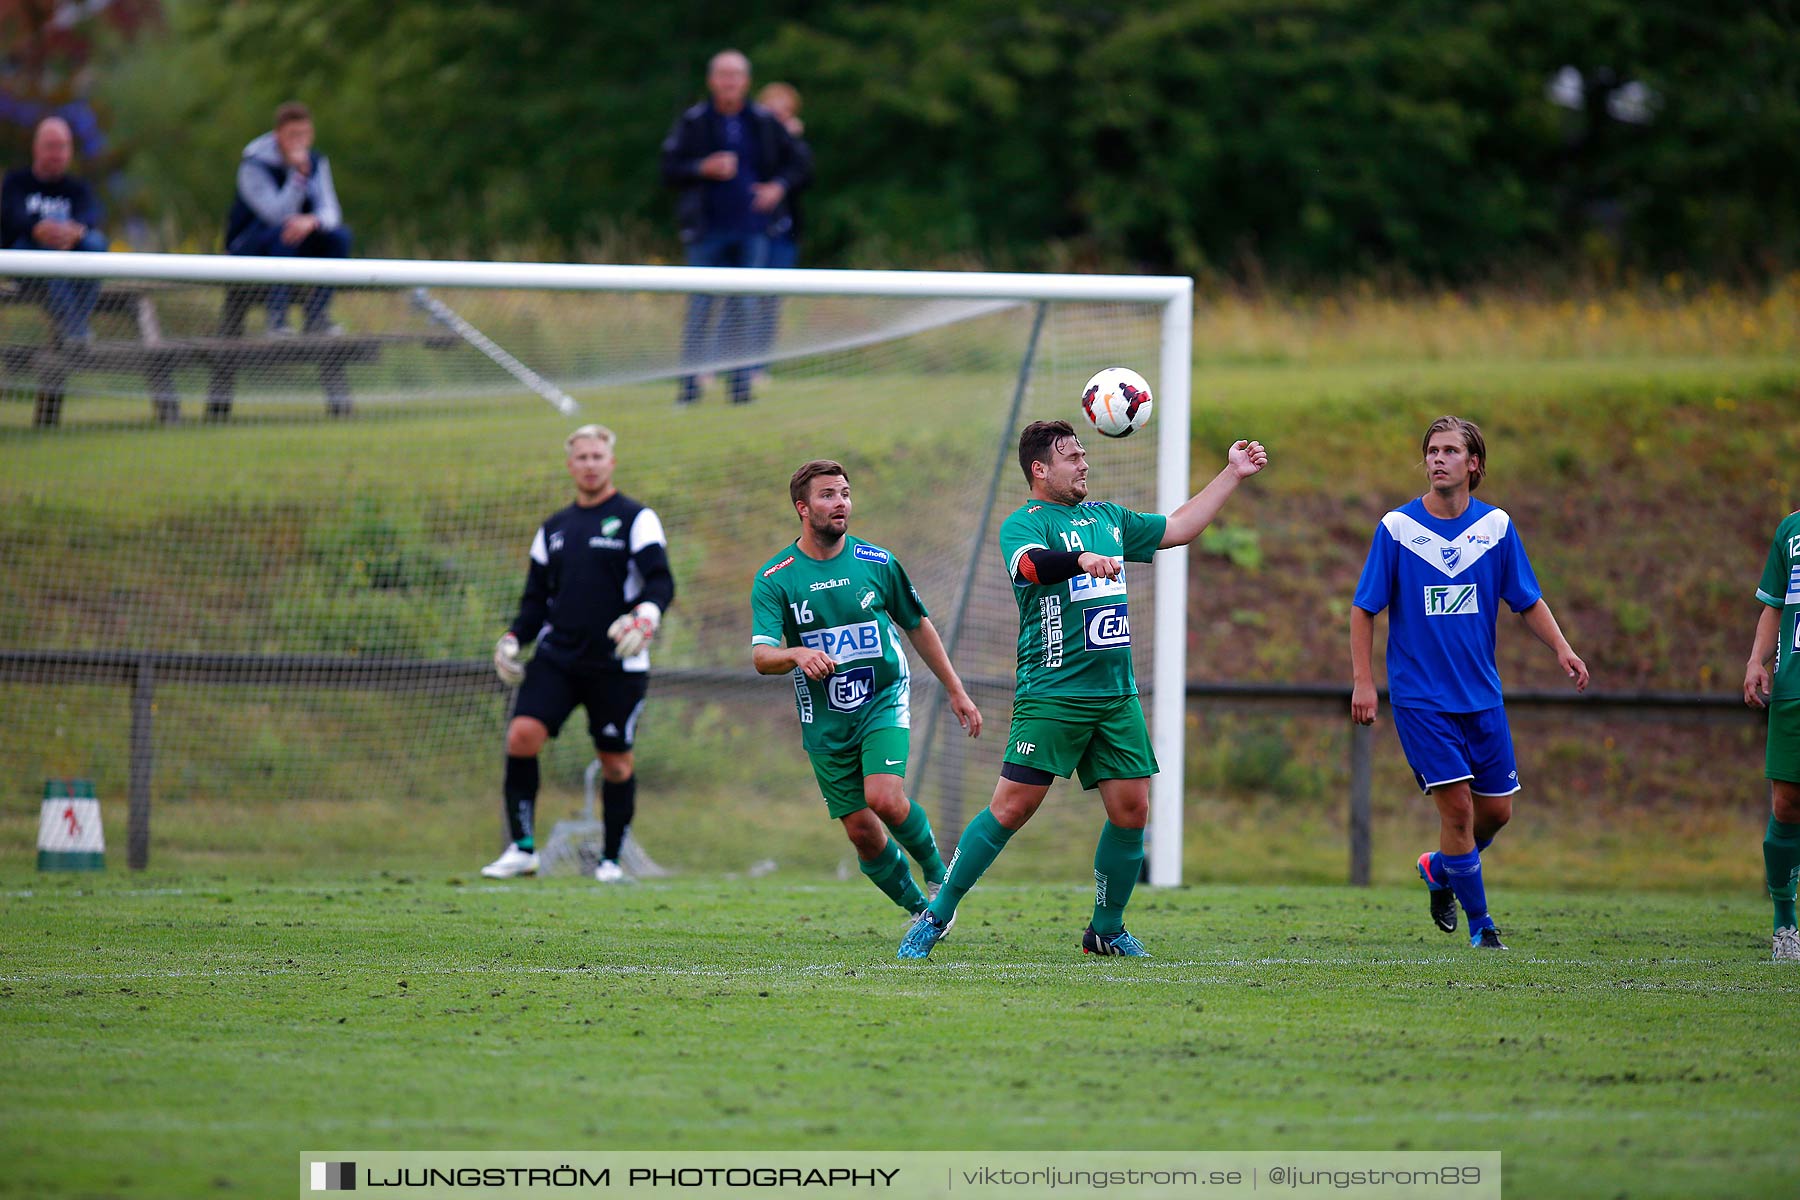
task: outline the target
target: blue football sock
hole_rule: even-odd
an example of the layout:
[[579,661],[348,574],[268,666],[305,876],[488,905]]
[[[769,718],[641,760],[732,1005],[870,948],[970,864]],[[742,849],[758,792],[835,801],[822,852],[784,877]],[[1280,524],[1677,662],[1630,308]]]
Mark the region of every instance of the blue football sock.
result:
[[1429,886],[1438,887],[1449,886],[1444,882],[1446,878],[1443,865],[1443,855],[1439,852],[1430,852],[1428,868],[1432,879],[1439,882],[1433,885],[1430,880],[1427,881]]
[[[1445,857],[1440,851],[1435,851],[1430,854],[1431,861],[1430,865],[1434,878],[1444,879],[1443,869]],[[1494,839],[1476,840],[1476,853],[1479,855],[1491,846]]]
[[1489,915],[1481,871],[1479,850],[1460,855],[1439,854],[1438,861],[1449,884],[1468,917],[1470,933],[1476,933],[1482,928],[1494,924]]

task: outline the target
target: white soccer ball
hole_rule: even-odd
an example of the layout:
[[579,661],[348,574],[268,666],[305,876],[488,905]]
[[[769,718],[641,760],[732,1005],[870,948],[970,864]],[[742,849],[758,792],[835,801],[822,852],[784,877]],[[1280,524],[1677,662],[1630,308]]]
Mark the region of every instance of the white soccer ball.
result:
[[1106,437],[1119,438],[1128,436],[1147,425],[1152,414],[1153,400],[1149,386],[1142,376],[1125,367],[1109,367],[1094,375],[1085,386],[1081,401],[1082,413],[1094,429]]

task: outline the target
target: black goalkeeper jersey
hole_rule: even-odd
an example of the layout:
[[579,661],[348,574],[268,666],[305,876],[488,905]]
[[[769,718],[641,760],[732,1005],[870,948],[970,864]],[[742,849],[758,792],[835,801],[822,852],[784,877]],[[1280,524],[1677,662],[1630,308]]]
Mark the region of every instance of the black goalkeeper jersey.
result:
[[664,531],[655,511],[618,492],[593,508],[571,505],[548,518],[534,535],[526,584],[511,632],[525,645],[538,641],[537,653],[571,669],[644,672],[650,668],[648,650],[621,661],[606,633],[613,621],[646,600],[667,611],[674,597],[674,582],[669,568]]

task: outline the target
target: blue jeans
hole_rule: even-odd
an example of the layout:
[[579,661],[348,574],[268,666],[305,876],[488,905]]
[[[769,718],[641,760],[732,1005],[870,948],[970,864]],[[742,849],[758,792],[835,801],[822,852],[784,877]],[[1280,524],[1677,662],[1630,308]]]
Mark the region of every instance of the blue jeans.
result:
[[[697,294],[690,297],[682,335],[682,366],[691,368],[710,361],[741,360],[757,350],[755,340],[759,298],[744,296],[719,297]],[[687,259],[689,266],[753,268],[767,266],[770,242],[763,234],[711,234],[689,244]],[[727,377],[731,399],[735,404],[750,400],[749,366],[741,365],[731,370]],[[698,383],[691,373],[680,377],[677,403],[691,403],[698,398]],[[716,329],[713,310],[719,309]]]
[[[352,239],[347,225],[331,230],[318,229],[297,244],[287,245],[281,239],[281,227],[254,220],[227,245],[227,253],[246,256],[349,258]],[[313,330],[328,325],[327,311],[335,290],[327,287],[308,288],[303,304],[306,329]],[[283,283],[268,286],[266,300],[269,328],[285,328],[291,296],[291,288]]]
[[[755,340],[758,351],[765,354],[772,350],[778,335],[780,310],[783,300],[778,296],[759,297]],[[793,269],[797,262],[797,242],[790,236],[778,236],[770,239],[768,260],[765,265],[773,269]],[[763,371],[769,369],[766,358],[756,369]]]
[[[52,320],[59,336],[75,338],[86,337],[89,332],[89,320],[97,302],[101,281],[97,279],[32,279],[21,281],[26,294],[41,301]],[[71,251],[104,252],[110,247],[107,238],[97,231],[89,230]],[[48,250],[27,234],[14,242],[10,248],[17,250]]]

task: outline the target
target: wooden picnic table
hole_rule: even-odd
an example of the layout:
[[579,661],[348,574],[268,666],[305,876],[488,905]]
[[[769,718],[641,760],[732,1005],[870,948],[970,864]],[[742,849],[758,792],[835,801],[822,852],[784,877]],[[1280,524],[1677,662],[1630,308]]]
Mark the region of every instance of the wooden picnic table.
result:
[[[328,414],[347,417],[354,410],[347,369],[352,364],[376,362],[388,348],[408,344],[443,350],[459,343],[450,333],[298,333],[282,336],[244,333],[245,313],[259,300],[260,288],[228,287],[219,332],[210,336],[164,337],[156,303],[158,286],[106,284],[100,289],[96,312],[128,315],[136,325],[137,339],[0,343],[0,376],[36,378],[35,426],[57,426],[71,376],[85,372],[143,375],[155,418],[167,424],[181,420],[176,375],[182,368],[203,368],[209,374],[205,413],[208,420],[227,420],[234,404],[237,373],[248,366],[316,367]],[[34,304],[39,301],[18,284],[0,282],[0,304]]]

